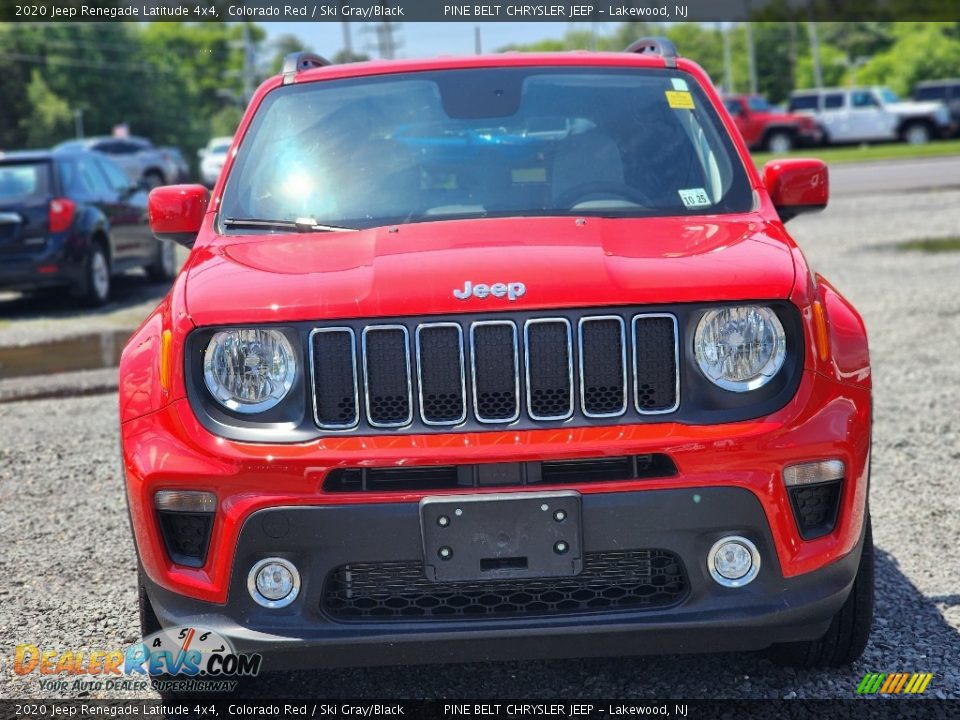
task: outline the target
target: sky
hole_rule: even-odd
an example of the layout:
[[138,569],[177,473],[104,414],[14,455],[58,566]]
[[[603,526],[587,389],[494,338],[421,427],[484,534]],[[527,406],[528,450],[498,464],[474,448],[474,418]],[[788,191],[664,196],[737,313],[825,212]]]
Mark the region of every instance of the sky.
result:
[[[549,38],[559,38],[576,25],[586,30],[595,25],[598,33],[611,32],[614,24],[551,22],[448,22],[418,23],[400,23],[397,35],[402,44],[396,53],[397,57],[406,58],[443,55],[474,54],[474,30],[477,25],[481,28],[482,48],[484,52],[493,51],[508,44],[533,42]],[[285,34],[296,35],[315,52],[330,58],[343,47],[342,22],[270,22],[262,24],[270,38]],[[365,53],[375,57],[373,23],[350,23],[354,52]]]

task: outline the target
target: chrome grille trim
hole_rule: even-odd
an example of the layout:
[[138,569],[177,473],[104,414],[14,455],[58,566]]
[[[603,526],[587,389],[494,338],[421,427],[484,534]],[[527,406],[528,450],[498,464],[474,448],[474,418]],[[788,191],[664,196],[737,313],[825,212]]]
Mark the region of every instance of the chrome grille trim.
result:
[[[573,345],[572,338],[572,327],[568,318],[555,317],[528,319],[524,324],[524,356],[526,391],[527,413],[530,418],[539,421],[561,421],[573,417],[575,403]],[[568,385],[570,396],[569,410],[564,414],[553,416],[541,416],[534,413],[532,409],[531,382],[529,355],[529,329],[531,325],[545,324],[560,323],[565,326],[567,338],[568,372]]]
[[[470,344],[472,395],[474,416],[478,422],[485,424],[508,424],[517,420],[520,415],[520,386],[518,336],[516,322],[503,320],[475,321],[470,326]],[[512,417],[487,419],[480,415],[478,404],[477,387],[476,352],[475,334],[477,327],[496,326],[498,325],[511,327],[513,345],[514,385],[514,394],[516,406],[516,411]]]
[[[667,414],[677,411],[680,405],[680,365],[679,330],[677,317],[671,313],[641,313],[633,316],[631,323],[632,346],[633,350],[632,354],[633,358],[632,366],[634,391],[634,408],[640,415],[658,415]],[[638,373],[638,355],[640,351],[637,340],[637,324],[638,320],[659,317],[671,319],[673,326],[674,352],[675,402],[671,407],[657,410],[641,410],[639,394]]]
[[[358,382],[356,335],[353,329],[349,327],[327,327],[313,329],[310,333],[308,339],[310,370],[311,393],[314,421],[319,428],[329,430],[347,430],[357,427],[360,417],[360,408]],[[354,416],[352,422],[348,424],[338,424],[322,423],[319,418],[317,404],[317,394],[313,339],[316,334],[325,333],[345,332],[350,336],[354,398]]]
[[[417,372],[419,410],[420,418],[424,424],[432,426],[453,426],[463,423],[467,416],[467,397],[466,388],[464,334],[461,324],[453,322],[439,322],[435,323],[422,323],[417,326],[415,332],[415,345]],[[422,375],[421,348],[421,330],[444,327],[454,328],[458,331],[459,345],[460,379],[463,411],[460,417],[454,420],[446,421],[435,421],[427,419],[424,406]]]
[[[396,428],[408,426],[413,421],[413,407],[412,386],[410,362],[410,353],[409,332],[406,326],[397,324],[386,324],[384,325],[369,325],[364,328],[361,334],[361,351],[363,359],[364,370],[363,374],[364,404],[368,423],[374,428]],[[397,330],[402,330],[404,341],[405,375],[407,391],[408,413],[406,418],[398,422],[386,423],[374,421],[371,415],[369,384],[369,364],[367,350],[367,337],[371,332]]]
[[[626,411],[628,406],[627,369],[627,349],[625,323],[622,317],[618,315],[595,315],[580,318],[578,322],[578,359],[581,411],[584,416],[592,418],[608,418],[622,416]],[[621,386],[623,390],[623,405],[618,411],[607,413],[594,413],[587,410],[586,405],[584,371],[584,354],[583,329],[585,324],[600,321],[616,321],[620,327],[622,378]]]

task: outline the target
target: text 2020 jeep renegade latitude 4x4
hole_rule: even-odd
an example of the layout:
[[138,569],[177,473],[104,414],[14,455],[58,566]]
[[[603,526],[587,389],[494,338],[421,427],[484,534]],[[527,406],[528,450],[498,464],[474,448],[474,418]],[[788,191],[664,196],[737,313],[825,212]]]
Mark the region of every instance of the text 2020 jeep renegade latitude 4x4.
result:
[[194,246],[171,291],[132,338],[121,360],[122,445],[130,512],[140,559],[144,629],[193,624],[216,630],[242,652],[262,652],[264,669],[507,658],[763,649],[790,663],[836,665],[860,656],[870,629],[873,601],[873,558],[867,500],[871,418],[871,378],[864,324],[849,303],[809,268],[782,221],[827,204],[827,170],[816,160],[776,160],[759,173],[706,74],[656,38],[622,53],[518,54],[328,66],[314,55],[293,56],[254,96],[215,189],[180,185],[153,190],[149,210],[155,234]]

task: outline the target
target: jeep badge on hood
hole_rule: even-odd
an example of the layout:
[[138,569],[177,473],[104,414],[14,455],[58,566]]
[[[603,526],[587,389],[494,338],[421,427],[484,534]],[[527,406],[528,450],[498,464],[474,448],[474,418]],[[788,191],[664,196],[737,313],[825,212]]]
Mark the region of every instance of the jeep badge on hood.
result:
[[472,296],[481,299],[483,299],[491,295],[498,298],[507,297],[510,301],[514,301],[525,294],[526,290],[525,286],[522,282],[499,283],[495,283],[491,285],[481,284],[474,284],[470,281],[466,281],[463,289],[453,289],[453,295],[460,300],[467,300]]

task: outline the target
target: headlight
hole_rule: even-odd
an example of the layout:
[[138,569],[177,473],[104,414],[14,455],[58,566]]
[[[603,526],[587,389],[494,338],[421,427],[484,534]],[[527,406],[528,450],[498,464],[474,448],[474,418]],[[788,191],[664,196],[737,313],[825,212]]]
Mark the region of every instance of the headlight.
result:
[[735,392],[744,392],[765,386],[783,366],[786,352],[786,344],[783,326],[772,309],[759,306],[741,306],[708,311],[701,319],[696,329],[694,346],[696,359],[703,374],[718,387]]
[[204,376],[206,387],[215,399],[230,410],[242,413],[255,413],[267,410],[277,405],[289,391],[293,384],[296,373],[296,359],[290,343],[281,332],[269,329],[250,328],[219,331],[210,340],[204,353]]

